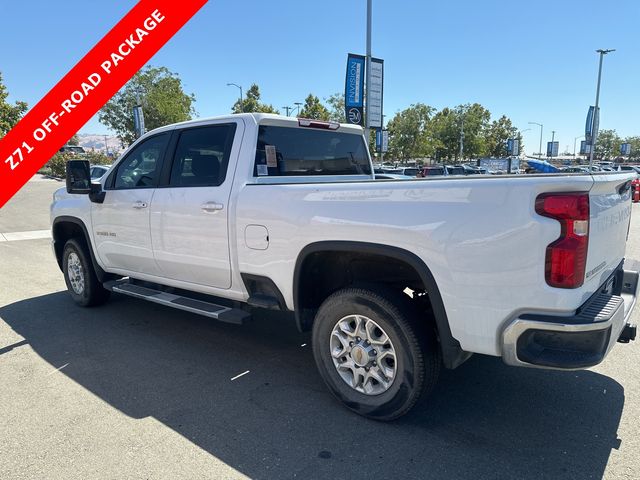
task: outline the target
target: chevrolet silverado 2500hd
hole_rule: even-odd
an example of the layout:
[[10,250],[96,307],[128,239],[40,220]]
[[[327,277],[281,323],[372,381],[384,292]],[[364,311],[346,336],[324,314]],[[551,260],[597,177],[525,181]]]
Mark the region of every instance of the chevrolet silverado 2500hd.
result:
[[441,366],[454,369],[474,353],[501,356],[508,365],[560,369],[582,369],[600,363],[616,342],[633,341],[636,327],[628,323],[638,290],[638,272],[623,259],[631,212],[631,173],[446,177],[398,181],[376,180],[361,127],[261,114],[242,114],[170,125],[145,134],[127,150],[98,182],[91,184],[87,163],[76,159],[68,163],[66,188],[55,192],[51,212],[54,251],[72,299],[82,307],[102,304],[115,292],[229,322],[242,323],[257,307],[293,312],[300,330],[312,330],[313,352],[318,369],[329,390],[351,410],[371,418],[389,420],[404,414],[434,386]]

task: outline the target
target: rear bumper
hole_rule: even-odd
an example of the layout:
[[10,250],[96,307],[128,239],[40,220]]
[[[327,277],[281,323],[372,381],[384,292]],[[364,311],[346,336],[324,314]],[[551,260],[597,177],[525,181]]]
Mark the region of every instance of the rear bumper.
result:
[[628,323],[635,305],[640,285],[640,275],[635,264],[630,270],[624,270],[622,266],[605,282],[602,288],[578,309],[574,315],[567,317],[531,314],[521,315],[505,328],[502,338],[502,358],[508,365],[569,370],[590,367],[601,362],[617,342],[625,343],[635,339],[635,326]]

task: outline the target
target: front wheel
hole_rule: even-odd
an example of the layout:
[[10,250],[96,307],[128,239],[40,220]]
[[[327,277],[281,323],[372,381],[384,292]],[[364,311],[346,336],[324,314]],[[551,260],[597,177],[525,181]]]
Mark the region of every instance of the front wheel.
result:
[[105,289],[97,277],[91,261],[90,255],[85,244],[77,239],[73,238],[66,242],[63,252],[63,271],[66,285],[69,292],[74,301],[79,305],[85,307],[100,305],[106,302],[110,295],[110,291]]
[[332,393],[350,409],[359,414],[377,420],[392,420],[405,414],[413,407],[423,394],[431,390],[436,383],[441,364],[441,357],[435,338],[435,332],[431,329],[427,318],[420,319],[405,295],[389,290],[372,290],[357,288],[346,288],[333,294],[323,302],[315,318],[313,330],[313,350],[316,363],[323,379]]

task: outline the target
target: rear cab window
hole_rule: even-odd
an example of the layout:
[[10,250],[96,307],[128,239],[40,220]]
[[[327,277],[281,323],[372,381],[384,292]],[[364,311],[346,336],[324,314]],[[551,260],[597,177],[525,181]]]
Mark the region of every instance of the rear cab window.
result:
[[363,136],[338,130],[270,125],[260,125],[259,127],[253,176],[258,177],[296,177],[342,175],[372,175],[371,166]]

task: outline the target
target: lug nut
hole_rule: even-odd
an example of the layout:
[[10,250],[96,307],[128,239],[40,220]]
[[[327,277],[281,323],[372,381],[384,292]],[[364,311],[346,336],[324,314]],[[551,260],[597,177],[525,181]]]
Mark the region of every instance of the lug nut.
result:
[[373,355],[376,355],[378,353],[376,352],[378,351],[374,350],[372,351]]
[[358,342],[362,340],[361,339],[360,337],[357,337],[357,340]]

